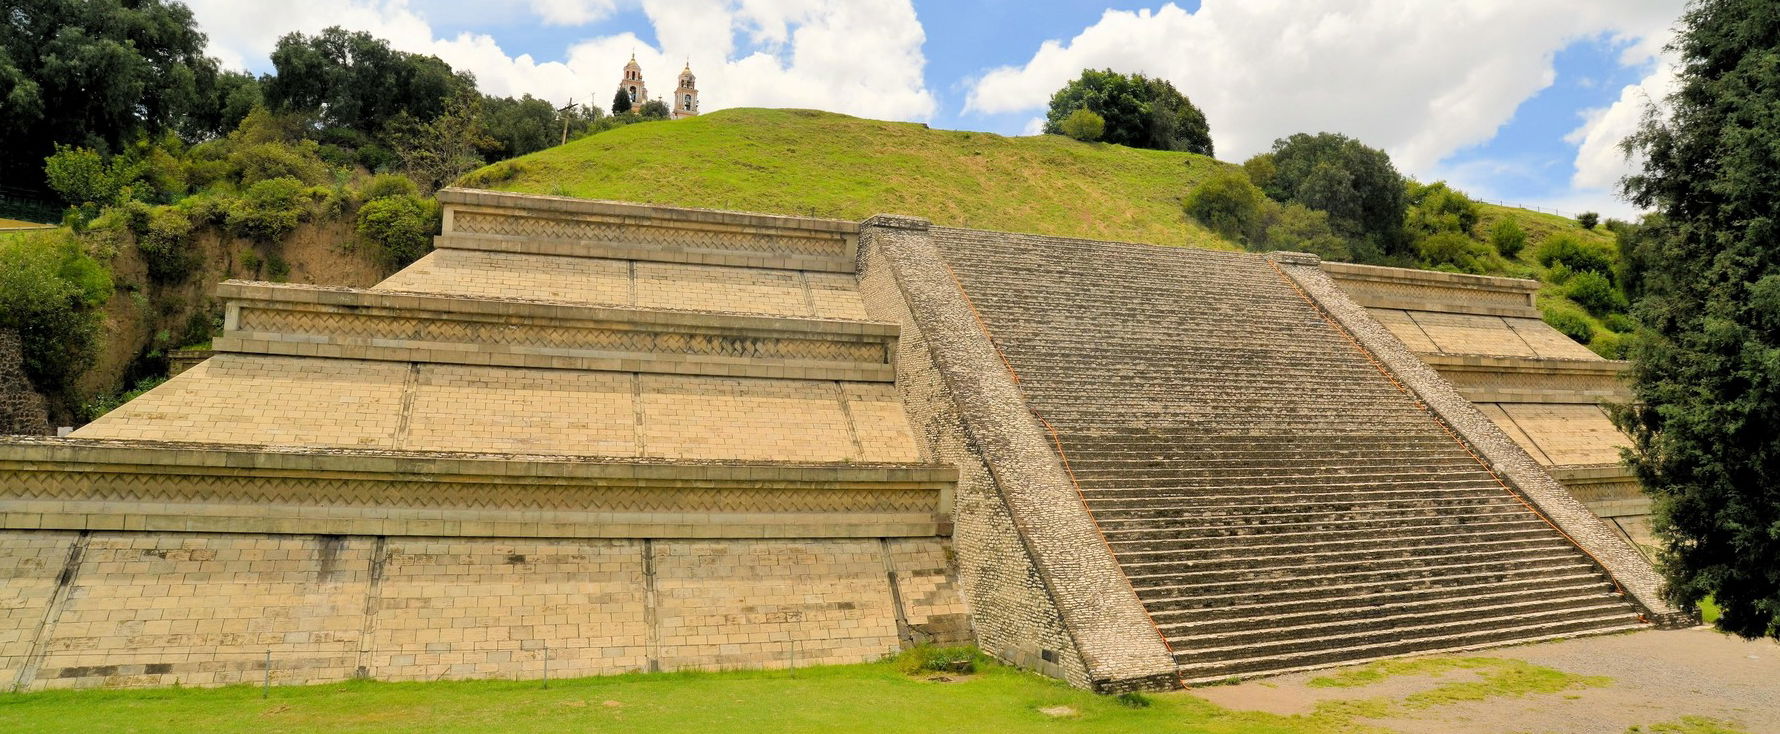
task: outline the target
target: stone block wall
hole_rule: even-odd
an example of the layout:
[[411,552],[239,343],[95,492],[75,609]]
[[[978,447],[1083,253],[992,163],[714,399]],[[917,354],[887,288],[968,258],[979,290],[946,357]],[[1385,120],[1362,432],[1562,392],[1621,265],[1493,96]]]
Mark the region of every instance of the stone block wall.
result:
[[321,683],[359,677],[392,680],[540,677],[565,677],[653,670],[711,669],[867,662],[899,651],[915,626],[942,644],[968,640],[960,599],[943,565],[951,550],[943,538],[808,540],[554,540],[184,533],[0,531],[0,672],[7,687],[25,690],[106,686],[217,685],[264,680],[268,657],[273,684]]
[[48,435],[50,430],[43,400],[36,392],[24,373],[22,363],[22,346],[16,331],[0,330],[0,434]]

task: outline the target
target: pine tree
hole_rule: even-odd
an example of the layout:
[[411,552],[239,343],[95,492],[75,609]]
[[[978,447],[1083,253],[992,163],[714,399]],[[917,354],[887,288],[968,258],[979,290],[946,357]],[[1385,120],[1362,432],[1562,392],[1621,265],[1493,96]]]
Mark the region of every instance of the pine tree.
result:
[[1689,609],[1710,595],[1722,611],[1718,628],[1747,637],[1780,637],[1780,17],[1770,0],[1694,0],[1683,17],[1673,48],[1681,63],[1677,89],[1627,142],[1627,150],[1646,154],[1642,171],[1623,182],[1628,199],[1659,212],[1661,225],[1628,243],[1627,258],[1641,264],[1633,287],[1643,328],[1632,351],[1635,402],[1616,416],[1635,441],[1627,459],[1654,500],[1654,529],[1666,541],[1661,560],[1670,601]]

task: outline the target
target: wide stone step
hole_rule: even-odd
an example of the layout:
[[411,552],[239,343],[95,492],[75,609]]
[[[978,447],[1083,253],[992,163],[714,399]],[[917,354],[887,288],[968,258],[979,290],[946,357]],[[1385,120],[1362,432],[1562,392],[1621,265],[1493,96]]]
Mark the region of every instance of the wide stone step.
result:
[[1121,562],[1139,563],[1153,559],[1180,559],[1194,563],[1233,563],[1238,566],[1253,563],[1273,563],[1274,559],[1308,558],[1392,558],[1392,554],[1406,554],[1473,545],[1493,547],[1556,547],[1568,543],[1539,521],[1536,526],[1498,531],[1471,531],[1467,533],[1423,534],[1409,538],[1395,538],[1386,544],[1372,538],[1334,542],[1265,543],[1240,547],[1208,547],[1198,544],[1176,543],[1167,547],[1132,547],[1126,542],[1111,548]]
[[1505,511],[1526,509],[1517,499],[1502,493],[1492,495],[1479,494],[1467,496],[1373,502],[1265,504],[1233,504],[1199,505],[1186,500],[1171,504],[1156,502],[1148,505],[1107,507],[1091,500],[1087,504],[1102,524],[1121,523],[1126,521],[1171,520],[1184,524],[1303,522],[1327,519],[1367,519],[1378,516],[1393,516],[1412,511],[1442,511],[1475,512],[1498,508]]
[[1191,534],[1177,537],[1214,537],[1238,535],[1262,538],[1280,532],[1320,529],[1335,533],[1350,529],[1369,529],[1381,523],[1404,522],[1450,518],[1456,522],[1463,518],[1500,518],[1532,515],[1530,510],[1510,499],[1497,502],[1481,502],[1469,507],[1418,508],[1414,507],[1324,512],[1315,511],[1254,515],[1210,521],[1179,517],[1179,513],[1124,517],[1095,515],[1104,532],[1110,536],[1116,533],[1157,532]]
[[[1598,568],[1582,561],[1570,563],[1502,568],[1445,569],[1443,573],[1425,576],[1388,575],[1371,579],[1354,578],[1319,586],[1287,587],[1275,585],[1251,585],[1219,588],[1157,587],[1139,590],[1140,600],[1153,616],[1176,611],[1229,609],[1233,615],[1238,608],[1266,606],[1294,611],[1330,610],[1364,606],[1366,598],[1408,595],[1465,594],[1479,588],[1524,585],[1529,588],[1560,582],[1566,585],[1588,578],[1600,578]],[[1212,611],[1218,617],[1225,613]]]
[[1282,559],[1262,564],[1198,564],[1159,562],[1123,564],[1127,577],[1135,588],[1142,589],[1160,586],[1178,586],[1214,589],[1231,583],[1259,583],[1291,585],[1322,585],[1323,579],[1378,578],[1434,573],[1434,569],[1500,567],[1505,568],[1554,562],[1570,562],[1577,552],[1573,547],[1546,546],[1530,551],[1522,548],[1449,550],[1445,552],[1338,560],[1301,559]]
[[1315,488],[1285,492],[1252,492],[1237,488],[1222,488],[1206,490],[1178,490],[1158,491],[1146,488],[1081,488],[1083,496],[1091,508],[1143,507],[1156,500],[1188,502],[1192,508],[1238,505],[1267,505],[1290,506],[1319,503],[1352,503],[1371,502],[1386,503],[1396,501],[1414,502],[1419,500],[1469,496],[1486,497],[1499,496],[1505,491],[1495,484],[1471,489],[1436,488],[1403,490],[1399,489],[1367,491],[1321,491]]
[[[1192,456],[1089,460],[1071,457],[1071,466],[1078,475],[1089,473],[1103,477],[1133,476],[1191,478],[1264,478],[1302,476],[1306,470],[1298,466],[1266,461],[1231,465],[1230,461],[1196,455]],[[1318,464],[1315,470],[1343,475],[1390,474],[1473,469],[1479,465],[1468,456],[1432,457],[1416,454],[1391,457],[1342,457]]]
[[1228,655],[1217,655],[1212,651],[1177,654],[1180,676],[1190,684],[1216,681],[1235,676],[1274,674],[1414,653],[1462,650],[1522,643],[1587,634],[1607,634],[1646,628],[1627,612],[1582,617],[1538,618],[1516,618],[1514,626],[1479,628],[1462,623],[1400,629],[1391,634],[1360,641],[1355,644],[1323,647],[1316,643],[1307,644],[1296,651],[1240,657],[1241,650],[1230,650]]
[[1392,520],[1349,524],[1336,531],[1312,527],[1263,534],[1205,536],[1186,530],[1102,530],[1107,542],[1117,552],[1192,548],[1205,553],[1243,553],[1315,545],[1340,544],[1385,546],[1421,537],[1466,535],[1475,532],[1551,532],[1550,526],[1535,515],[1528,513],[1504,518],[1494,514],[1454,516],[1447,515],[1421,521],[1403,522]]
[[1295,567],[1327,563],[1332,564],[1448,555],[1453,553],[1552,550],[1568,548],[1569,544],[1559,536],[1548,532],[1543,534],[1527,533],[1506,537],[1475,537],[1459,535],[1446,536],[1434,542],[1420,542],[1380,547],[1375,543],[1341,549],[1293,547],[1274,550],[1257,550],[1252,554],[1241,554],[1208,552],[1193,546],[1164,550],[1149,550],[1114,553],[1128,573],[1141,573],[1141,568],[1161,568],[1178,570]]
[[1192,478],[1123,476],[1105,477],[1093,472],[1075,471],[1076,482],[1084,489],[1138,489],[1162,493],[1172,491],[1189,494],[1197,490],[1224,491],[1249,490],[1257,493],[1301,491],[1305,488],[1316,488],[1327,492],[1360,491],[1371,489],[1468,489],[1482,486],[1502,488],[1493,476],[1476,468],[1462,471],[1375,475],[1335,474],[1310,474],[1291,477],[1249,478]]
[[1512,610],[1574,609],[1613,604],[1625,605],[1624,598],[1611,590],[1611,585],[1597,579],[1580,583],[1537,589],[1518,588],[1438,597],[1411,597],[1387,602],[1367,598],[1357,605],[1333,609],[1280,613],[1258,608],[1248,609],[1246,614],[1210,613],[1165,613],[1154,616],[1158,627],[1169,639],[1187,638],[1202,641],[1214,640],[1224,635],[1253,635],[1252,639],[1283,639],[1324,630],[1336,633],[1338,624],[1376,625],[1384,621],[1398,622],[1419,617],[1428,618],[1449,613],[1485,609]]

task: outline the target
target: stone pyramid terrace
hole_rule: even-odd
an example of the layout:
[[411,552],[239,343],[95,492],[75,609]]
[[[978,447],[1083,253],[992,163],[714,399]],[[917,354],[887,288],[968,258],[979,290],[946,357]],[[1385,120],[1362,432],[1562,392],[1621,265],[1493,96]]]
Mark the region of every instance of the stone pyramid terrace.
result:
[[[1387,325],[1386,301],[1351,298],[1310,256],[1224,253],[930,227],[924,220],[883,215],[860,223],[448,189],[438,249],[370,290],[227,281],[218,290],[229,305],[217,355],[65,438],[0,439],[0,671],[16,688],[227,683],[262,677],[270,650],[275,681],[507,677],[552,675],[867,661],[917,643],[971,641],[1001,659],[1102,692],[1173,686],[1403,655],[1635,629],[1682,620],[1660,601],[1649,562],[1574,495],[1483,409],[1527,395],[1448,383],[1449,364]],[[1534,392],[1593,408],[1594,394],[1559,380]]]

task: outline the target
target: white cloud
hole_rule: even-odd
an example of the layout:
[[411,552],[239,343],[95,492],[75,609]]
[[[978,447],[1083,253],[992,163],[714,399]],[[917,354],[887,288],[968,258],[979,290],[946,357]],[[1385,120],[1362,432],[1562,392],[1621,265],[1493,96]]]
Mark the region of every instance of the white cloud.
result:
[[1086,67],[1138,71],[1169,79],[1207,113],[1220,157],[1236,161],[1267,148],[1275,138],[1301,131],[1338,131],[1385,148],[1405,171],[1424,176],[1453,151],[1491,139],[1520,103],[1554,82],[1553,53],[1576,39],[1604,35],[1634,46],[1667,26],[1679,13],[1682,0],[1592,0],[1558,3],[1529,0],[1482,0],[1429,3],[1422,0],[1322,0],[1314,4],[1284,0],[1207,0],[1192,14],[1171,3],[1154,10],[1107,11],[1098,22],[1067,41],[1046,41],[1025,64],[992,69],[971,83],[964,110],[983,114],[1042,110],[1052,92]]
[[[457,69],[474,72],[484,93],[515,96],[527,93],[561,103],[569,99],[608,105],[623,65],[634,52],[655,95],[671,90],[679,71],[688,60],[698,76],[702,112],[737,106],[803,106],[883,119],[925,120],[931,118],[936,105],[923,80],[925,34],[908,0],[641,0],[661,45],[653,47],[630,32],[592,37],[573,45],[562,60],[539,60],[527,54],[511,55],[488,34],[464,33],[448,40],[436,37],[423,9],[403,0],[315,0],[277,5],[221,0],[188,0],[201,27],[211,38],[210,52],[232,67],[260,66],[280,35],[293,31],[313,33],[331,25],[370,32],[403,50],[437,55]],[[613,0],[531,0],[529,6],[550,22],[583,23],[617,7]],[[500,0],[489,0],[489,13],[502,11]]]
[[1651,74],[1638,83],[1624,87],[1619,98],[1609,106],[1582,111],[1584,122],[1564,139],[1578,146],[1571,186],[1580,189],[1615,190],[1620,179],[1641,168],[1641,160],[1627,156],[1620,146],[1621,142],[1638,128],[1649,108],[1662,102],[1672,90],[1677,79],[1673,65],[1664,59]]

